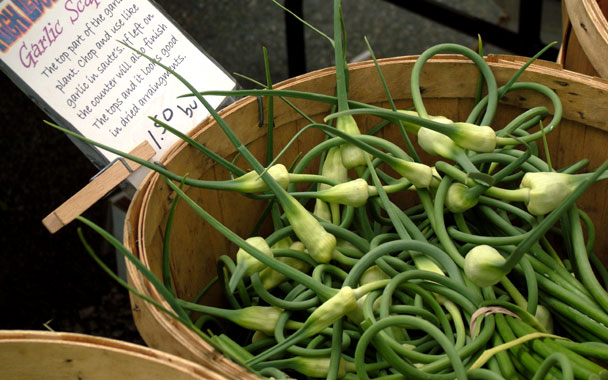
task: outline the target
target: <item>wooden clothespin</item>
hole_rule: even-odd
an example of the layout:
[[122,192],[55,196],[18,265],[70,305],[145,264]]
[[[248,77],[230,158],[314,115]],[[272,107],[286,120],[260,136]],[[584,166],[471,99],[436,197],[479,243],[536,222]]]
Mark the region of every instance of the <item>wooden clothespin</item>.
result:
[[[98,201],[123,181],[134,171],[138,169],[141,165],[132,161],[124,159],[120,159],[115,161],[105,169],[83,188],[41,221],[52,234],[56,232],[68,224]],[[130,154],[145,160],[149,160],[155,155],[155,151],[149,143],[145,141],[130,152]]]

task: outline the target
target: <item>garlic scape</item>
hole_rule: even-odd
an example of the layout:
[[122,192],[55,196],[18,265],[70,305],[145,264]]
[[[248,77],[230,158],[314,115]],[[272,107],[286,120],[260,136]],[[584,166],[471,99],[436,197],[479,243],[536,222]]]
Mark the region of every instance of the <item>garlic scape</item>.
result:
[[[359,285],[361,286],[373,283],[377,281],[384,281],[390,279],[390,277],[376,265],[373,265],[368,268],[361,276],[359,280]],[[365,294],[357,299],[357,309],[351,312],[347,315],[348,319],[354,323],[359,324],[364,321],[364,307],[366,299],[368,294]],[[375,308],[379,303],[380,297],[373,303]]]
[[313,311],[299,329],[287,338],[274,346],[247,361],[246,364],[255,368],[255,365],[272,357],[283,351],[292,345],[297,343],[304,339],[311,337],[319,333],[347,314],[357,309],[357,300],[355,291],[351,287],[345,286]]
[[456,143],[447,136],[439,132],[426,128],[420,128],[418,132],[418,144],[424,151],[434,156],[442,157],[448,159],[455,160],[458,155],[464,153],[463,148],[459,147]]
[[[481,246],[470,251],[465,258],[465,274],[475,283],[480,286],[488,286],[497,283],[502,277],[510,272],[519,262],[524,254],[528,252],[534,244],[550,230],[553,226],[573,205],[580,196],[596,181],[604,178],[604,174],[608,169],[608,161],[606,161],[593,172],[581,175],[572,175],[564,177],[558,173],[540,173],[551,175],[547,177],[543,176],[538,177],[545,182],[548,177],[558,182],[560,187],[563,183],[571,185],[573,180],[576,183],[566,197],[533,229],[531,234],[518,244],[515,249],[506,259],[496,250],[487,246]],[[530,186],[530,178],[524,183]],[[551,189],[547,194],[551,194]]]
[[[231,181],[236,184],[236,190],[245,193],[252,193],[268,191],[270,189],[262,179],[258,173],[254,171],[250,171],[243,175]],[[283,164],[276,164],[267,169],[267,173],[284,189],[286,189],[290,182],[288,170]]]
[[283,310],[277,307],[271,306],[252,306],[241,309],[236,309],[234,321],[241,326],[253,330],[260,331],[267,335],[272,335],[279,317]]
[[455,213],[461,213],[477,205],[479,199],[478,195],[471,192],[469,187],[463,184],[459,183],[452,183],[448,189],[445,200],[445,204],[449,211]]
[[464,270],[466,277],[476,285],[482,287],[494,285],[499,282],[506,273],[502,269],[506,261],[506,259],[494,248],[488,245],[479,245],[470,250],[465,256],[464,265]]
[[[260,272],[259,276],[264,289],[269,290],[275,288],[289,278],[275,269],[267,267]],[[291,267],[299,270],[305,273],[310,268],[309,264],[301,260],[290,257],[276,257],[278,261],[285,263]],[[305,247],[303,243],[298,241],[291,244],[290,246],[280,248],[287,248],[303,252],[305,251]]]
[[[321,173],[322,176],[333,180],[338,183],[348,182],[348,170],[343,163],[342,158],[340,151],[341,150],[340,146],[334,146],[328,150],[322,166]],[[321,190],[329,188],[330,186],[326,184],[320,184],[319,189]]]
[[332,253],[336,245],[336,238],[322,227],[319,221],[292,196],[286,193],[282,205],[285,214],[296,235],[305,246],[309,255],[318,263],[328,263],[331,259]]
[[427,165],[420,163],[403,160],[404,159],[394,158],[391,162],[387,162],[394,170],[414,185],[418,189],[426,188],[430,187],[433,182],[434,175],[433,168]]
[[[343,165],[348,169],[359,167],[365,165],[365,156],[367,153],[360,148],[350,143],[345,143],[340,146],[340,152]],[[337,119],[336,126],[337,129],[347,134],[352,136],[360,134],[360,131],[353,116],[347,115]]]
[[[330,357],[318,357],[294,356],[294,357],[269,361],[260,366],[262,368],[271,367],[279,369],[291,369],[307,377],[316,378],[326,378],[329,372],[331,361]],[[355,367],[354,363],[347,361],[343,358],[340,358],[338,369],[337,378],[343,378],[349,372],[355,372]]]
[[[249,254],[245,249],[241,248],[237,251],[236,258],[236,268],[230,279],[228,287],[230,292],[234,292],[239,282],[245,276],[249,276],[264,269],[267,266]],[[245,240],[250,244],[268,256],[273,256],[271,249],[262,237],[252,237]]]
[[[448,210],[454,213],[461,213],[475,206],[481,195],[485,194],[509,201],[521,201],[526,202],[528,199],[528,192],[523,189],[515,190],[503,189],[496,187],[476,183],[464,173],[455,168],[444,163],[438,162],[437,166],[446,171],[449,176],[462,182],[451,184],[447,191],[446,196],[445,203]],[[530,149],[507,165],[491,177],[492,182],[499,182],[504,178],[522,165],[531,155]]]
[[307,336],[312,336],[318,334],[326,328],[330,326],[336,321],[357,308],[357,300],[355,291],[347,286],[342,288],[331,298],[326,301],[311,313],[300,330],[305,330]]
[[348,182],[342,183],[324,190],[317,192],[316,197],[329,203],[337,203],[355,207],[359,207],[365,204],[369,196],[369,185],[364,179],[359,178]]
[[314,205],[313,215],[322,220],[327,222],[331,222],[332,220],[332,213],[330,207],[330,205],[326,202],[318,198],[315,201],[315,207]]
[[476,152],[492,152],[496,146],[496,133],[490,126],[479,126],[474,124],[462,122],[451,123],[450,127],[452,130],[448,135],[456,144],[464,149]]
[[178,299],[179,304],[186,309],[224,319],[228,320],[244,328],[263,332],[267,335],[272,335],[279,317],[283,311],[282,309],[274,306],[251,306],[238,309],[226,309],[197,304]]
[[[374,186],[370,186],[363,178],[360,178],[333,186],[317,192],[306,192],[292,193],[293,197],[300,198],[311,197],[316,199],[314,215],[329,222],[331,221],[325,217],[329,215],[333,215],[334,211],[329,209],[330,206],[338,204],[355,207],[360,207],[365,205],[370,196],[378,196],[378,189]],[[410,181],[405,178],[403,178],[390,185],[383,186],[384,191],[388,194],[395,193],[409,188],[415,189]],[[421,166],[423,172],[424,184],[418,183],[419,187],[423,186],[427,187],[435,185],[438,174],[435,169],[425,166]],[[428,172],[432,173],[429,179]]]
[[524,175],[520,184],[520,189],[526,189],[529,191],[526,203],[529,212],[534,215],[543,215],[552,211],[570,195],[582,180],[586,178],[587,174],[577,175],[567,174],[555,172],[529,172]]
[[[337,183],[343,183],[348,181],[348,170],[344,165],[342,161],[341,150],[341,146],[334,146],[328,150],[321,169],[321,175],[324,177],[334,181]],[[338,205],[334,204],[329,204],[325,201],[317,197],[313,214],[323,220],[330,222],[339,222],[340,218],[340,209]],[[318,190],[322,191],[330,188],[329,185],[321,183]]]

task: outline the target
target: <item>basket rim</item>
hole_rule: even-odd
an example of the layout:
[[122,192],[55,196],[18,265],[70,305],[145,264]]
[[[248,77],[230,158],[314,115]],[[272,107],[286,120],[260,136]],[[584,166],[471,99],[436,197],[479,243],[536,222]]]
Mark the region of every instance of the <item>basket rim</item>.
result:
[[206,380],[210,379],[221,380],[225,378],[215,373],[210,369],[172,354],[148,347],[132,343],[109,338],[95,336],[76,333],[48,331],[26,330],[0,330],[0,347],[18,344],[37,345],[48,345],[69,347],[77,350],[85,348],[98,350],[105,353],[110,353],[127,356],[133,360],[142,360],[146,362],[155,362],[171,369],[188,375],[195,379]]
[[599,4],[596,0],[564,0],[563,3],[567,13],[571,25],[581,46],[594,69],[604,78],[608,77],[608,67],[606,64],[608,57],[607,49],[608,45],[608,22],[604,16]]

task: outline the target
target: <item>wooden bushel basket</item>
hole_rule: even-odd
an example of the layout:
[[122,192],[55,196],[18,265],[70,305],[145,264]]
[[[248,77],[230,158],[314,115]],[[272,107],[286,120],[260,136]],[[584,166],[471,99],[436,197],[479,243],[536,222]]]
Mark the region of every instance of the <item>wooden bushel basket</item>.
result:
[[167,353],[136,345],[115,340],[71,333],[58,333],[42,331],[0,331],[0,378],[19,380],[63,380],[67,379],[106,380],[126,379],[133,380],[222,380],[227,379],[210,370],[188,361]]
[[557,61],[566,69],[590,75],[608,78],[608,22],[606,18],[608,11],[608,0],[562,0],[562,30],[563,44]]
[[[565,114],[560,125],[548,138],[553,166],[558,168],[584,158],[590,159],[589,168],[595,168],[608,158],[608,83],[593,78],[564,70],[556,64],[540,62],[529,67],[519,80],[541,83],[555,90],[562,100]],[[203,221],[181,201],[175,216],[170,250],[172,255],[171,268],[177,294],[186,299],[193,299],[203,286],[216,275],[216,259],[222,254],[234,255],[237,249]],[[133,297],[132,301],[135,321],[142,336],[150,346],[214,368],[221,375],[237,379],[256,378],[220,355],[195,334],[143,301]],[[138,192],[128,212],[125,228],[125,245],[160,277],[161,273],[162,243],[167,214],[174,196],[161,178],[152,173]],[[443,55],[430,60],[424,67],[420,83],[424,87],[423,96],[429,115],[443,115],[455,121],[463,121],[473,106],[477,87],[478,69],[469,61],[453,55]],[[233,193],[186,188],[186,192],[205,209],[242,237],[248,237],[264,204]],[[260,160],[265,154],[265,125],[260,126],[259,104],[255,98],[246,98],[227,107],[220,113],[241,139]],[[183,142],[178,143],[163,161],[167,168],[179,174],[188,173],[190,178],[227,179],[227,172]],[[362,62],[350,65],[350,84],[349,97],[353,100],[388,107],[385,93],[373,62]],[[412,106],[409,81],[410,72],[417,57],[400,57],[380,61],[383,73],[398,107],[402,109]],[[510,92],[500,103],[495,125],[501,127],[524,109],[540,105],[553,109],[548,100],[535,92]],[[335,72],[332,67],[287,80],[274,88],[308,91],[331,95],[335,92]],[[275,102],[275,153],[307,122],[278,98]],[[605,183],[598,183],[577,204],[589,213],[599,228],[608,222],[608,188]],[[234,157],[236,151],[212,120],[208,118],[193,133],[194,138],[225,157]],[[487,58],[499,85],[504,85],[524,62],[523,58],[504,56],[491,56]],[[319,131],[309,132],[283,158],[283,163],[290,164],[298,153],[306,151],[324,138]],[[297,99],[290,99],[310,117],[320,120],[329,112],[331,106]],[[142,277],[133,266],[128,265],[129,282],[139,290],[159,300],[159,295]],[[598,233],[596,245],[598,254],[607,262],[608,234]],[[402,140],[396,127],[390,126],[383,131],[383,137],[396,142]],[[357,117],[359,125],[363,131],[380,121],[372,117]],[[219,293],[212,293],[202,303],[219,305],[222,301]]]

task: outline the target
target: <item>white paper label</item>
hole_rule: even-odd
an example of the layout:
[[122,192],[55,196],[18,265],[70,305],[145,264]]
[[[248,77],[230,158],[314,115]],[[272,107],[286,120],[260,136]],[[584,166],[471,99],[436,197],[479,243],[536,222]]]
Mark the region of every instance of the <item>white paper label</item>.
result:
[[[211,89],[227,90],[235,87],[235,81],[187,39],[173,23],[148,1],[136,0],[7,0],[0,3],[0,56],[3,62],[62,117],[84,136],[128,153],[145,139],[157,150],[156,160],[177,140],[175,136],[154,124],[147,116],[153,116],[186,133],[196,126],[208,113],[196,98],[176,98],[189,91],[178,80],[163,69],[119,43],[123,41],[175,70],[200,90]],[[215,109],[224,99],[219,97],[211,97],[207,100]],[[143,173],[129,178],[136,186],[143,178]],[[117,157],[103,150],[103,155],[110,161]]]

